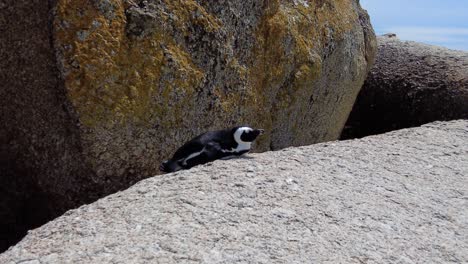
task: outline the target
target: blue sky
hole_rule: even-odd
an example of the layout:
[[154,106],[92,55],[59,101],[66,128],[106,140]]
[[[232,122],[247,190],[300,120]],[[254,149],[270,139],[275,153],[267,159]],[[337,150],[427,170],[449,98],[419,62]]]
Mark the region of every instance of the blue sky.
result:
[[374,29],[378,35],[386,33],[396,33],[399,38],[405,40],[412,40],[440,46],[444,46],[449,48],[468,51],[468,0],[361,0],[361,5],[369,12]]

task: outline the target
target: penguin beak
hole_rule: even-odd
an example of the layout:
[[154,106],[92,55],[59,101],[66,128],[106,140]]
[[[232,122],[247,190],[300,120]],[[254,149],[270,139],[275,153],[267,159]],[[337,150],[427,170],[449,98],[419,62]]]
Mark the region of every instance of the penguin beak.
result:
[[257,131],[258,131],[260,135],[264,134],[265,130],[263,129],[257,129]]

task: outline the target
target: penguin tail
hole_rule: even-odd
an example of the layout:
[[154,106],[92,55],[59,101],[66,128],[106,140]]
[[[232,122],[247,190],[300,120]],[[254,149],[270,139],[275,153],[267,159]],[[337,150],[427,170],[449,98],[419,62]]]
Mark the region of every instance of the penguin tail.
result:
[[160,171],[168,173],[173,172],[175,172],[182,169],[182,167],[177,163],[179,162],[170,161],[172,160],[168,160],[163,162],[162,163],[159,168]]
[[167,169],[167,161],[164,161],[164,162],[160,164],[159,169],[161,172],[168,172]]

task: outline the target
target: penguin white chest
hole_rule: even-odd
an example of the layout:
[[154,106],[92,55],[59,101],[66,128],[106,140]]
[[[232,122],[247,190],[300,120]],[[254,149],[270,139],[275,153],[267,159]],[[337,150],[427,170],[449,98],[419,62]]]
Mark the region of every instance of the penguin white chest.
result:
[[250,150],[251,148],[251,143],[247,142],[241,142],[243,143],[238,143],[238,146],[236,148],[232,148],[228,150],[222,150],[222,152],[227,153],[238,153],[243,151]]
[[238,143],[238,145],[234,150],[235,152],[239,152],[247,150],[250,150],[251,148],[251,143],[249,142],[240,142],[242,143]]

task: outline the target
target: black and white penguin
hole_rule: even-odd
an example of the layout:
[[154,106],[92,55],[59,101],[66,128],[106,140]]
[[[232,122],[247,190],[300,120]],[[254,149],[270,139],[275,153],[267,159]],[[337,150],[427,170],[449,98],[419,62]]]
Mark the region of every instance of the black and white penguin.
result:
[[214,131],[210,131],[200,135],[190,140],[177,150],[171,159],[163,162],[160,166],[160,170],[164,172],[173,172],[184,169],[188,169],[194,166],[220,159],[227,158],[235,156],[239,156],[250,151],[252,142],[260,135],[264,133],[264,129],[255,129],[243,126],[244,127],[236,127],[229,129]]

